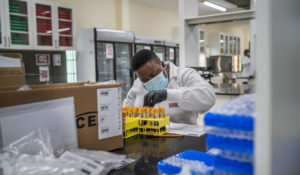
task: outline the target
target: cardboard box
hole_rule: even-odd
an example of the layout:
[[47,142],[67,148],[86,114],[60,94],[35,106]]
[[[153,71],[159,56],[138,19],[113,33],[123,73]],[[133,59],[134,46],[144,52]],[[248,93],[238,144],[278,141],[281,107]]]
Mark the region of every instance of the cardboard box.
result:
[[[17,86],[3,87],[0,93],[0,107],[10,106],[55,99],[74,96],[77,127],[77,132],[79,148],[82,148],[96,150],[114,150],[123,147],[121,103],[121,84],[117,84],[97,85],[93,83],[61,83],[63,84],[35,85],[28,86],[33,90],[16,91],[19,87]],[[98,114],[100,115],[99,120],[98,119]]]
[[20,86],[25,84],[25,78],[24,67],[22,61],[22,55],[17,53],[0,53],[0,56],[8,57],[14,59],[18,59],[20,62],[21,67],[0,67],[0,86]]

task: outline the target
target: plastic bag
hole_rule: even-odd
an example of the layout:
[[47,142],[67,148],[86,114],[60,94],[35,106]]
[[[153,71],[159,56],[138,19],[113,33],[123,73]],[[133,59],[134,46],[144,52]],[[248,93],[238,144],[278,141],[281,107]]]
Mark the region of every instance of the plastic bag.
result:
[[110,170],[115,169],[120,169],[129,164],[135,161],[132,159],[126,158],[126,156],[124,155],[120,155],[104,151],[97,151],[81,149],[72,149],[74,150],[70,150],[70,152],[74,153],[83,157],[88,158],[96,162],[97,162],[105,167],[105,172],[102,173],[105,174],[109,172]]
[[6,147],[3,148],[0,153],[0,166],[1,168],[1,163],[5,161],[9,161],[11,165],[12,164],[20,157],[18,156],[25,155],[38,156],[42,158],[50,157],[54,158],[53,151],[50,140],[49,132],[46,130],[38,129],[38,130],[31,132],[27,135],[12,143]]
[[80,166],[80,164],[73,162],[69,162],[60,160],[53,157],[29,156],[31,155],[22,154],[15,162],[12,166],[3,167],[4,171],[3,174],[6,175],[20,175],[18,174],[27,175],[75,175],[73,174],[80,175],[86,175],[82,171],[76,168]]
[[[55,150],[52,147],[48,130],[39,129],[34,131],[14,142],[0,151],[0,167],[5,175],[14,175],[18,174],[35,175],[45,175],[56,174],[60,175],[79,174],[77,175],[86,174],[93,174],[106,175],[110,170],[121,168],[128,164],[133,162],[134,160],[126,158],[126,155],[120,155],[103,151],[94,151],[82,149],[73,149],[69,151],[65,150],[66,151],[57,158],[54,154]],[[90,165],[94,163],[94,166]]]

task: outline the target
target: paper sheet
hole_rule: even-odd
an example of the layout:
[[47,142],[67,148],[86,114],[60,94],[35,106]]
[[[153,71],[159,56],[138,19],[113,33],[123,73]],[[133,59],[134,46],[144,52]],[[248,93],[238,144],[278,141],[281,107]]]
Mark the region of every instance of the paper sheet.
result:
[[182,124],[174,123],[170,123],[170,133],[177,134],[185,135],[190,136],[200,137],[201,136],[206,133],[205,132],[205,131],[203,126],[194,125]]
[[90,159],[80,156],[68,151],[64,152],[59,158],[61,160],[69,161],[73,161],[81,164],[81,167],[77,167],[79,170],[80,168],[83,173],[84,171],[84,174],[95,175],[99,175],[104,170],[104,166],[100,165],[102,164],[97,163]]
[[121,88],[106,88],[104,89],[98,89],[97,92],[98,114],[98,139],[102,139],[115,136],[122,135],[122,115],[121,111],[122,106],[121,97]]
[[20,59],[12,58],[1,56],[0,57],[0,67],[21,67]]

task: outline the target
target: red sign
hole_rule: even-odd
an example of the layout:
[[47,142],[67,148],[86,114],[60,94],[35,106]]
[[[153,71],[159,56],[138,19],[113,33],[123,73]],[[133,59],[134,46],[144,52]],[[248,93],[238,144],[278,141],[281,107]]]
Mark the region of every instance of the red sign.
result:
[[50,55],[48,54],[36,54],[36,65],[50,65]]

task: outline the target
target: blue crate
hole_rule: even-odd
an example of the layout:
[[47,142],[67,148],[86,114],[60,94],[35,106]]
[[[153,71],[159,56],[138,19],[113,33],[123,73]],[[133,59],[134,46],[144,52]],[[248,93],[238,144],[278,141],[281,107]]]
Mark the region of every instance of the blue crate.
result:
[[212,135],[208,135],[206,139],[207,147],[210,148],[214,148],[222,150],[224,150],[246,154],[253,155],[253,149],[254,145],[253,141],[248,140],[236,139],[228,138]]
[[215,159],[215,161],[214,170],[215,174],[226,174],[243,175],[252,175],[254,170],[253,165],[250,163],[241,162],[233,160],[226,159],[219,156],[218,155]]
[[166,174],[170,175],[175,174],[179,174],[184,166],[189,166],[191,174],[194,175],[213,175],[213,168],[214,160],[215,156],[202,152],[191,150],[187,150],[187,151],[180,153],[176,155],[163,160],[159,162],[158,163],[158,172],[161,174]]
[[255,99],[253,94],[249,94],[251,95],[244,95],[229,102],[206,113],[204,117],[204,122],[206,126],[210,126],[219,128],[223,128],[235,130],[248,131],[253,132],[254,130],[254,115]]

